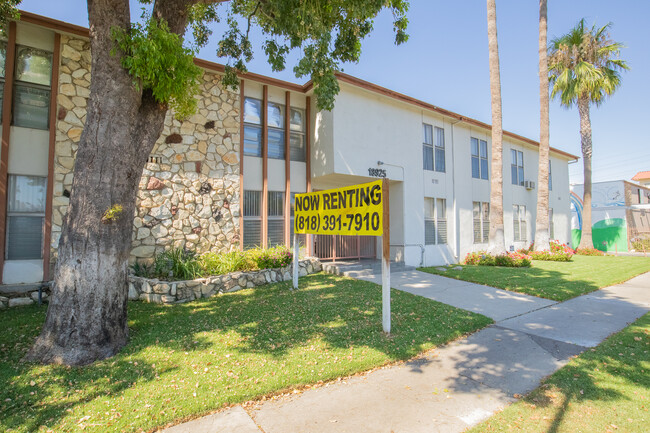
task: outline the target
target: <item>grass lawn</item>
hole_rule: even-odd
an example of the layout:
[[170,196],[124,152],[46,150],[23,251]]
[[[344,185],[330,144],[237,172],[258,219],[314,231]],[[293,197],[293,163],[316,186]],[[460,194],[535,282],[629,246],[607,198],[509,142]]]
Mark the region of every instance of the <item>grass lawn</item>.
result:
[[588,350],[551,376],[537,389],[523,399],[471,430],[471,433],[516,431],[529,432],[635,432],[644,433],[650,430],[650,314],[646,314],[629,327],[609,338],[595,349]]
[[650,257],[614,256],[586,256],[574,255],[571,262],[533,261],[531,268],[513,268],[469,265],[461,265],[463,270],[454,270],[451,266],[444,272],[434,267],[421,268],[420,270],[461,280],[473,282],[558,301],[562,301],[597,290],[601,288],[626,281],[631,278],[650,270]]
[[291,293],[289,281],[179,305],[129,304],[130,343],[118,356],[83,368],[25,364],[20,361],[42,326],[46,308],[34,306],[0,311],[4,329],[0,336],[0,431],[30,432],[35,431],[146,431],[173,421],[197,416],[226,406],[295,387],[334,379],[412,356],[488,325],[491,319],[399,291],[392,291],[392,335],[386,338],[381,328],[381,287],[371,283],[322,274],[300,278],[301,290]]

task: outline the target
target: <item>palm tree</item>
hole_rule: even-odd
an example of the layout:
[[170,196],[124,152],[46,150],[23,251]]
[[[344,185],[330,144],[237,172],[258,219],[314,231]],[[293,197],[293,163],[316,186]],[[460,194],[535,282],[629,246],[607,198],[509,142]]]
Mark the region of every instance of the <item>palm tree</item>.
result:
[[534,243],[536,251],[550,250],[549,237],[549,175],[549,90],[548,67],[547,36],[547,0],[540,0],[539,5],[539,69],[540,91],[540,133],[537,206]]
[[549,71],[552,88],[551,97],[558,96],[562,105],[568,108],[577,104],[580,120],[581,147],[584,167],[584,184],[582,232],[579,248],[593,247],[592,234],[591,210],[592,174],[591,168],[592,152],[592,134],[590,116],[590,104],[600,104],[617,90],[621,82],[620,71],[629,69],[625,61],[618,58],[622,44],[610,40],[608,32],[611,22],[598,29],[595,25],[590,29],[585,26],[585,22],[583,18],[569,33],[551,41],[549,49]]
[[502,158],[503,149],[502,142],[503,133],[502,128],[501,88],[497,34],[496,11],[495,0],[487,0],[487,12],[490,80],[492,118],[491,147],[491,184],[489,221],[490,225],[488,251],[492,254],[505,254],[504,224],[503,219],[503,181]]

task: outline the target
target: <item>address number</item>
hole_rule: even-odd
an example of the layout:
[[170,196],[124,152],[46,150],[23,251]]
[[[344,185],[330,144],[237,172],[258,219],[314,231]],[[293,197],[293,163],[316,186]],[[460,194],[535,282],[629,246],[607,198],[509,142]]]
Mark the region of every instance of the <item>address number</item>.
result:
[[387,176],[386,170],[384,169],[370,168],[368,168],[368,172],[369,176],[382,178],[386,178]]

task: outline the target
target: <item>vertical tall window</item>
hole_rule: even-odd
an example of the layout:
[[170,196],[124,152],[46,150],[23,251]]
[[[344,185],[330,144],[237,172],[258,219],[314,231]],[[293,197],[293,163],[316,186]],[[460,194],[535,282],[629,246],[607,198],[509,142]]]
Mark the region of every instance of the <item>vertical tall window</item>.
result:
[[263,245],[262,244],[261,215],[261,191],[244,191],[243,216],[243,245],[245,249]]
[[447,244],[447,230],[446,207],[446,199],[436,199],[436,216],[437,226],[436,235],[438,244]]
[[436,229],[435,206],[435,199],[424,197],[425,215],[425,245],[431,245],[436,244]]
[[523,151],[511,150],[511,176],[513,185],[517,185],[524,186],[524,174]]
[[267,237],[267,241],[269,248],[277,245],[281,245],[285,243],[284,236],[284,192],[280,191],[268,191],[268,206]]
[[285,109],[284,105],[276,104],[278,103],[269,102],[267,107],[268,111],[268,126],[267,130],[268,136],[268,157],[276,159],[285,159],[285,127],[284,123]]
[[51,89],[52,57],[52,53],[31,47],[17,46],[16,53],[16,79],[14,88],[13,125],[18,126],[37,129],[48,129],[50,99]]
[[435,126],[435,133],[436,137],[435,146],[435,171],[440,172],[446,172],[445,161],[445,142],[444,129]]
[[303,109],[295,108],[290,108],[290,160],[304,162],[306,161],[306,135],[305,137],[306,125],[305,112]]
[[471,155],[472,177],[478,179],[483,179],[487,180],[489,178],[488,173],[488,158],[487,143],[485,140],[481,140],[471,137]]
[[549,210],[549,233],[550,239],[555,239],[554,225],[553,214],[553,210],[551,207]]
[[551,162],[549,159],[548,177],[548,185],[549,191],[552,191],[552,167]]
[[262,156],[262,101],[246,97],[244,103],[244,116],[243,120],[244,124],[244,155],[260,157]]
[[25,260],[42,258],[43,238],[43,225],[45,214],[45,203],[46,177],[9,175],[8,184],[7,231],[6,260]]
[[423,123],[423,169],[432,171],[434,170],[433,157],[434,159],[433,144],[433,130],[432,125],[426,124]]
[[526,209],[526,205],[513,205],[513,225],[514,241],[527,241],[527,230]]
[[2,110],[4,89],[5,79],[5,72],[6,50],[7,46],[5,41],[0,41],[0,123],[2,120]]
[[474,243],[487,243],[489,236],[489,203],[483,202],[473,202],[473,231]]

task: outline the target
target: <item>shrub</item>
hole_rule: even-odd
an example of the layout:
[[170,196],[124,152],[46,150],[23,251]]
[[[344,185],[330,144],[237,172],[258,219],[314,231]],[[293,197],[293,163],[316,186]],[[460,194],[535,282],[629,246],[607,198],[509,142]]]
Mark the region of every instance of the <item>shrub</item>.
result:
[[565,262],[571,261],[571,259],[574,254],[573,250],[567,245],[563,244],[556,240],[552,240],[550,243],[550,251],[533,251],[533,245],[531,245],[531,249],[528,254],[534,260],[552,261]]
[[195,279],[201,275],[201,266],[194,251],[186,250],[182,248],[172,248],[156,256],[153,265],[153,276],[163,279],[174,280],[184,280]]
[[480,252],[469,253],[466,257],[463,263],[467,265],[492,266],[513,267],[529,267],[531,264],[531,260],[529,256],[518,252],[510,253],[494,256],[484,251],[478,251]]
[[639,251],[650,251],[650,238],[635,238],[634,240],[633,238],[631,243],[634,250]]
[[601,256],[605,255],[605,253],[592,247],[587,247],[589,248],[583,248],[577,249],[575,250],[575,254],[579,255],[592,256]]
[[258,269],[266,269],[283,267],[289,265],[292,261],[292,253],[290,249],[283,245],[278,245],[278,246],[266,249],[257,248],[252,250],[248,250],[247,252],[252,261],[256,263]]
[[218,254],[213,252],[209,252],[202,255],[199,260],[201,265],[203,275],[219,275],[239,271],[247,271],[256,269],[256,264],[249,256],[248,252],[236,251]]

